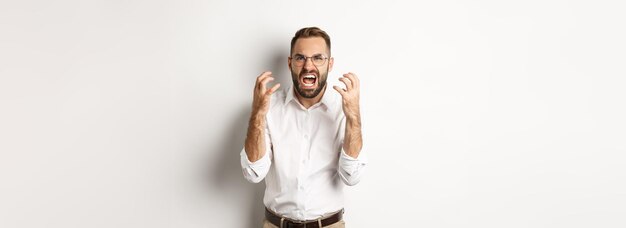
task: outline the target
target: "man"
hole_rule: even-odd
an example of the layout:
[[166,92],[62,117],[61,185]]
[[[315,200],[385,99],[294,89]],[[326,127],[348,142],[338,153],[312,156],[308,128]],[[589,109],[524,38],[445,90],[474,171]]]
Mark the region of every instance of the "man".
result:
[[366,162],[361,154],[362,140],[359,100],[359,80],[354,73],[346,73],[339,80],[345,84],[345,89],[338,86],[328,89],[326,81],[334,63],[331,53],[330,37],[322,30],[316,27],[309,27],[298,30],[291,42],[291,50],[288,65],[292,75],[293,84],[289,89],[275,93],[281,84],[268,88],[266,84],[274,79],[271,72],[264,72],[256,79],[251,116],[244,148],[241,153],[241,164],[245,179],[256,184],[265,178],[266,187],[264,201],[266,207],[264,227],[346,227],[342,218],[344,198],[343,190],[344,184],[353,185],[358,184]]

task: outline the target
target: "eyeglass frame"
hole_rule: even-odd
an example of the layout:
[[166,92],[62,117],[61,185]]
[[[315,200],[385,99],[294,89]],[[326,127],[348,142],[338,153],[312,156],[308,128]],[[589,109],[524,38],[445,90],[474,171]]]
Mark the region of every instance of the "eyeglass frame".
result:
[[[290,55],[289,59],[293,61],[295,66],[298,67],[304,66],[308,60],[309,59],[311,59],[311,62],[316,66],[323,66],[327,61],[331,57],[328,57],[323,54],[316,54],[312,56],[305,56],[301,54],[297,54],[292,57]],[[317,65],[312,58],[322,56],[324,60],[321,64]],[[298,56],[300,56],[304,58],[304,60],[301,65],[298,65],[297,63],[298,61],[293,58]]]

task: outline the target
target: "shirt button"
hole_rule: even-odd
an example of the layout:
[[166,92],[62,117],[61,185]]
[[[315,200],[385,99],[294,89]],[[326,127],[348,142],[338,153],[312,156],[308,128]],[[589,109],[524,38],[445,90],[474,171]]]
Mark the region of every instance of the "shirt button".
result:
[[305,134],[304,137],[306,139],[308,139],[308,134]]

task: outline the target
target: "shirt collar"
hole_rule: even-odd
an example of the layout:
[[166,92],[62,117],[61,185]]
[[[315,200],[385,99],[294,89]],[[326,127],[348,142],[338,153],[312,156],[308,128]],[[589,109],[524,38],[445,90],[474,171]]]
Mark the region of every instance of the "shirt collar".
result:
[[[321,106],[325,107],[325,111],[326,110],[332,111],[336,100],[335,96],[333,96],[332,92],[332,88],[327,84],[323,95],[322,98],[318,104]],[[285,104],[287,104],[292,101],[296,102],[299,105],[303,107],[297,99],[295,95],[295,89],[294,85],[291,85],[289,89],[285,91],[287,93],[285,97]]]

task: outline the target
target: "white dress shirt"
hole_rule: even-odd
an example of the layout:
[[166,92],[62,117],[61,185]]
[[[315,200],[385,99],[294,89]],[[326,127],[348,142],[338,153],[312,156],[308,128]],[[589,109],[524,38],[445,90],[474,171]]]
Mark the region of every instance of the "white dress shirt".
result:
[[349,156],[342,150],[345,131],[345,118],[342,108],[341,96],[328,85],[321,101],[307,109],[298,102],[292,86],[288,89],[279,91],[273,94],[270,101],[270,108],[266,116],[266,128],[265,133],[266,153],[262,158],[254,162],[250,162],[244,148],[241,152],[241,164],[244,176],[250,182],[257,183],[265,178],[266,188],[264,198],[265,206],[279,215],[296,220],[312,220],[344,208],[344,196],[343,191],[344,183],[348,185],[354,185],[358,183],[366,163],[363,150],[356,159]]

